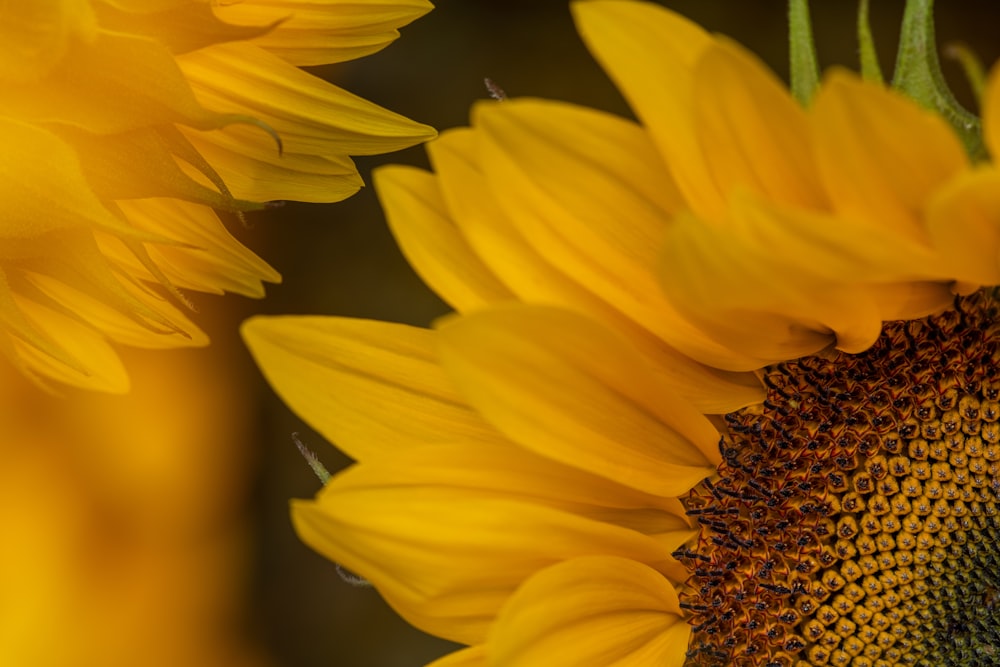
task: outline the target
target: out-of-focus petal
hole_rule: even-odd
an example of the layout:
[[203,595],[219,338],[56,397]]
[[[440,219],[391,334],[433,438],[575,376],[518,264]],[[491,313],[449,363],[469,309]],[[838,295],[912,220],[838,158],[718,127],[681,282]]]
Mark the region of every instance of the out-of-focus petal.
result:
[[228,22],[252,25],[268,25],[276,21],[280,21],[275,29],[255,39],[254,43],[298,66],[307,66],[341,62],[365,56],[380,50],[399,37],[398,30],[431,10],[434,6],[426,0],[367,0],[360,4],[355,0],[246,0],[243,2],[217,5],[213,8],[220,17]]

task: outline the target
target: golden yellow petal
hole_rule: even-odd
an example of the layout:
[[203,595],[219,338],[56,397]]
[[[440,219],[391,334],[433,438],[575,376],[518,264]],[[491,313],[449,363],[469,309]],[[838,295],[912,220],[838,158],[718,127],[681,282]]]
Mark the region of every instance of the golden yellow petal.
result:
[[119,358],[102,334],[73,318],[31,300],[15,297],[18,307],[39,331],[67,353],[81,370],[75,369],[17,338],[12,340],[18,359],[15,363],[23,367],[30,377],[39,376],[81,388],[112,393],[126,393],[129,389],[129,379]]
[[694,23],[658,5],[644,2],[623,2],[619,0],[587,0],[573,3],[572,8],[578,31],[593,55],[620,89],[640,120],[649,130],[673,174],[675,181],[692,209],[709,220],[722,215],[724,200],[707,164],[704,152],[698,144],[694,115],[694,69],[696,61],[712,41],[710,36]]
[[[881,309],[891,301],[878,297],[872,286],[902,285],[936,279],[947,283],[938,260],[930,249],[891,229],[869,225],[867,221],[777,206],[747,196],[734,201],[732,222],[725,228],[707,225],[689,216],[680,216],[668,233],[663,262],[663,287],[669,297],[716,338],[735,352],[728,368],[744,369],[814,353],[833,343],[846,351],[861,351],[873,342],[889,313]],[[930,288],[939,297],[947,290]]]
[[959,138],[938,114],[921,108],[914,102],[873,82],[866,82],[842,70],[834,70],[825,80],[811,107],[812,134],[816,160],[833,209],[839,215],[858,219],[873,227],[885,228],[918,240],[926,239],[920,216],[931,194],[969,164]]
[[378,463],[363,462],[336,476],[313,501],[292,501],[292,516],[298,535],[311,547],[373,583],[391,606],[412,624],[428,632],[468,645],[483,642],[488,626],[507,597],[531,574],[561,560],[589,554],[617,555],[656,566],[671,567],[671,548],[662,541],[621,527],[491,491],[433,485],[385,483]]
[[388,222],[403,254],[421,277],[439,296],[460,312],[474,309],[491,303],[514,300],[515,296],[490,270],[476,254],[464,238],[449,214],[436,179],[433,175],[419,169],[403,166],[385,166],[373,171],[374,185]]
[[341,201],[354,194],[364,185],[352,160],[345,156],[335,155],[320,155],[283,151],[279,153],[272,137],[260,131],[248,131],[236,136],[231,132],[200,132],[189,130],[183,133],[201,155],[214,167],[235,198],[259,201],[287,200],[320,203]]
[[[264,295],[263,282],[280,282],[281,278],[277,272],[232,236],[211,208],[174,199],[156,198],[117,202],[119,207],[135,227],[178,241],[176,245],[160,244],[147,244],[149,254],[174,286],[212,293],[232,292],[258,298]],[[110,239],[103,239],[102,251],[130,270],[133,275],[148,281],[156,280],[139,262],[131,251]]]
[[255,317],[245,322],[241,329],[245,342],[273,388],[294,412],[352,458],[363,459],[381,453],[445,439],[459,439],[471,442],[496,442],[500,436],[458,396],[436,360],[433,332],[400,324],[332,317]]
[[378,479],[383,486],[405,488],[441,487],[457,492],[463,489],[471,493],[492,493],[501,497],[525,501],[631,529],[656,538],[672,550],[681,544],[691,532],[690,523],[677,499],[650,494],[620,483],[613,479],[596,475],[535,454],[512,443],[470,443],[458,441],[402,449],[379,458],[375,465],[367,467],[367,477],[359,473],[352,479]]
[[[398,150],[432,138],[434,130],[378,106],[297,68],[278,57],[248,43],[218,44],[178,57],[178,62],[199,99],[212,108],[254,117],[274,130],[281,138],[284,149],[292,153],[327,155],[367,155]],[[254,133],[260,138],[261,129],[242,126],[230,126],[225,130],[240,138]]]
[[557,268],[535,246],[533,233],[522,233],[497,200],[501,195],[490,191],[484,175],[474,160],[477,153],[476,132],[470,129],[449,130],[427,148],[437,173],[439,186],[451,216],[463,237],[495,276],[523,302],[560,305],[589,315],[622,333],[653,361],[652,365],[706,413],[724,413],[760,399],[760,385],[752,379],[722,372],[692,361],[692,353],[697,352],[702,359],[714,359],[727,354],[725,348],[709,339],[688,322],[674,315],[674,308],[662,299],[657,299],[655,285],[649,298],[661,304],[659,330],[677,343],[683,354],[641,327],[610,304],[596,297],[587,285]]
[[735,190],[751,191],[779,203],[818,208],[825,205],[825,198],[811,154],[809,131],[804,110],[777,78],[752,54],[733,42],[720,38],[705,49],[694,68],[694,110],[697,138],[710,171],[723,194],[728,195]]
[[690,629],[682,614],[674,587],[660,573],[636,561],[602,555],[577,558],[550,567],[533,576],[506,603],[489,635],[487,650],[491,664],[524,667],[577,667],[583,665],[600,665],[604,667],[680,667],[684,664]]
[[161,44],[149,39],[99,30],[95,39],[85,42],[73,40],[65,57],[38,81],[9,85],[0,99],[0,114],[32,122],[50,122],[63,124],[100,134],[112,134],[140,127],[178,123],[203,129],[220,127],[234,121],[232,117],[210,111],[197,102],[189,84],[170,51]]
[[30,2],[5,3],[0,12],[0,80],[6,84],[31,82],[43,78],[68,52],[72,40],[79,39],[85,41],[92,39],[96,30],[96,23],[90,0],[34,0]]
[[431,10],[434,6],[426,0],[369,0],[359,3],[355,0],[246,0],[240,3],[218,4],[214,8],[219,17],[228,22],[250,25],[263,25],[282,20],[275,29],[255,39],[254,43],[295,65],[306,66],[341,62],[361,57],[378,51],[399,37],[398,30]]
[[678,496],[712,473],[718,461],[718,433],[705,417],[648,369],[646,361],[620,338],[597,323],[573,312],[542,306],[518,305],[496,308],[451,319],[439,328],[440,354],[443,365],[465,398],[500,431],[525,448],[554,459],[653,494]]
[[935,249],[939,252],[949,274],[959,280],[980,285],[1000,285],[1000,173],[993,167],[982,166],[961,175],[937,195],[928,208],[927,229]]

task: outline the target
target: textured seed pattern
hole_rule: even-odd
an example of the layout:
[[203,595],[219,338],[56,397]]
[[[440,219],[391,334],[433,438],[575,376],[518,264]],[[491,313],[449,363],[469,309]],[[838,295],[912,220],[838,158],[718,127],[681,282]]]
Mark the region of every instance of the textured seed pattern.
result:
[[806,358],[766,369],[767,399],[763,405],[727,415],[728,431],[721,444],[724,461],[715,477],[694,489],[684,503],[701,528],[697,540],[674,554],[691,572],[681,598],[693,628],[686,667],[752,666],[757,667],[888,667],[894,665],[983,667],[1000,665],[1000,309],[993,293],[981,292],[957,301],[955,309],[925,320],[887,323],[877,344],[864,354]]

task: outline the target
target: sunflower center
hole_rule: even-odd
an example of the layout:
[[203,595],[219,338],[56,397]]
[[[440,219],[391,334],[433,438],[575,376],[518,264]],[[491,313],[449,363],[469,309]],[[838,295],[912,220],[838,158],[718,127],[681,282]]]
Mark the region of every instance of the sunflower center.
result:
[[693,490],[684,502],[688,512],[701,526],[699,538],[674,554],[691,572],[681,599],[693,628],[686,667],[745,665],[776,667],[846,666],[885,667],[892,665],[987,667],[1000,664],[1000,304],[994,294],[983,291],[958,301],[954,309],[929,319],[888,323],[879,341],[864,354],[809,357],[766,370],[768,397],[764,405],[729,414],[718,475]]

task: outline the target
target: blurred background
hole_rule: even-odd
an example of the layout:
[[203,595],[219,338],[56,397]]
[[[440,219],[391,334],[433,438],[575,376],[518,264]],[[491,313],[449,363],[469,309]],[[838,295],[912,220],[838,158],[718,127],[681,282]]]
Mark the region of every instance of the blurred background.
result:
[[[249,227],[233,231],[285,276],[263,301],[190,295],[214,344],[209,349],[157,352],[123,351],[135,385],[130,396],[114,397],[67,392],[59,398],[45,394],[3,368],[0,383],[0,652],[0,665],[15,667],[410,667],[422,665],[452,648],[407,626],[369,589],[353,587],[341,579],[333,565],[300,543],[290,527],[288,499],[313,495],[320,486],[293,446],[293,431],[333,470],[350,463],[284,407],[262,380],[237,335],[238,322],[255,313],[327,314],[381,319],[424,326],[449,310],[414,276],[392,241],[371,187],[335,205],[290,204],[249,218]],[[379,54],[316,72],[369,100],[441,129],[465,124],[470,103],[488,97],[482,79],[489,76],[511,95],[556,98],[629,115],[629,110],[577,38],[564,0],[439,0],[437,10],[406,28],[400,40]],[[673,0],[661,2],[715,31],[737,38],[787,78],[785,1]],[[1000,55],[1000,2],[969,0],[939,4],[938,43],[962,39],[990,64]],[[855,2],[820,0],[811,3],[821,62],[856,67]],[[885,71],[893,60],[903,0],[872,0],[872,22]],[[357,160],[367,182],[371,168],[389,162],[427,165],[422,147],[391,155]],[[960,69],[946,64],[946,73],[963,102],[973,105]]]

